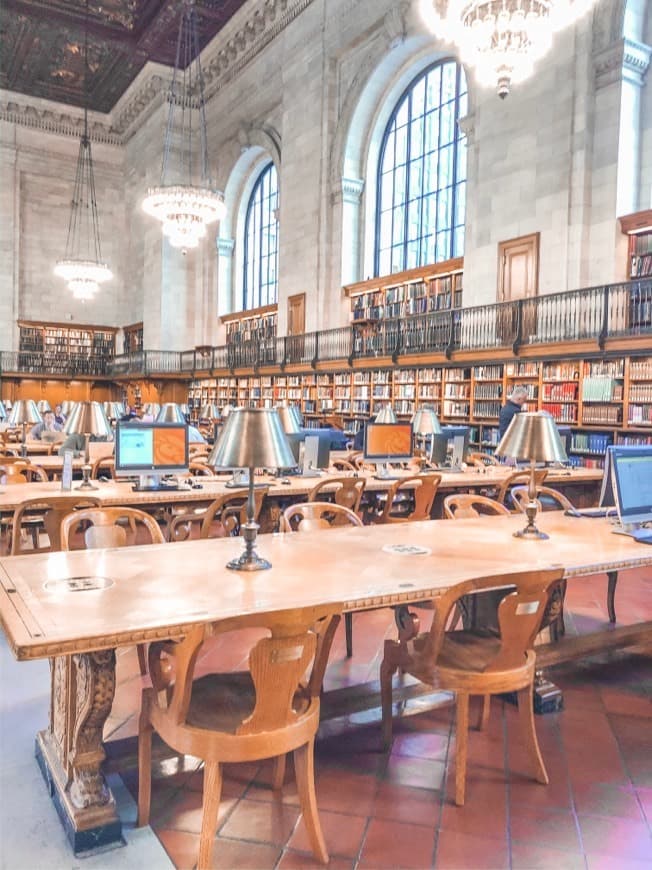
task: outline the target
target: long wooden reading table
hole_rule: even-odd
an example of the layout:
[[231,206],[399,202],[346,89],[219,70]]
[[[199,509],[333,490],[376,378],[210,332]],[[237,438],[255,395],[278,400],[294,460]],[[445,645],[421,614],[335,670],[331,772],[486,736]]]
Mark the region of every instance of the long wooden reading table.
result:
[[[523,525],[523,516],[336,529],[319,535],[269,535],[259,538],[259,551],[272,562],[271,570],[251,573],[229,572],[225,563],[241,551],[244,542],[235,538],[102,550],[13,557],[0,560],[0,618],[14,655],[20,660],[52,657],[52,696],[49,727],[38,735],[37,752],[75,849],[120,839],[120,823],[101,771],[103,726],[111,709],[115,685],[115,648],[163,638],[181,638],[191,624],[215,622],[231,616],[329,602],[351,611],[432,599],[453,584],[481,576],[563,564],[567,579],[607,571],[652,565],[652,547],[614,533],[607,519],[568,518],[556,511],[540,515],[540,527],[550,535],[548,541],[514,540],[512,532]],[[602,633],[592,648],[648,642],[652,635],[652,614],[648,612],[641,623]],[[555,649],[540,648],[541,662],[560,660],[563,639]],[[413,554],[415,545],[427,552]]]

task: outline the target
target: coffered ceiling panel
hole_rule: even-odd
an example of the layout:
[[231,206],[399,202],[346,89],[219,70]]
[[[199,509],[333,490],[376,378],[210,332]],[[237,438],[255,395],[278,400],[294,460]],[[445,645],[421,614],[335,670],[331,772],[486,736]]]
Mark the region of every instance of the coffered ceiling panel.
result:
[[[84,71],[83,54],[86,0],[0,0],[0,87],[26,94],[82,107],[84,102]],[[183,0],[89,0],[88,40],[89,72],[89,108],[101,112],[109,112],[148,60],[174,66],[176,43]],[[196,0],[201,50],[247,0]]]

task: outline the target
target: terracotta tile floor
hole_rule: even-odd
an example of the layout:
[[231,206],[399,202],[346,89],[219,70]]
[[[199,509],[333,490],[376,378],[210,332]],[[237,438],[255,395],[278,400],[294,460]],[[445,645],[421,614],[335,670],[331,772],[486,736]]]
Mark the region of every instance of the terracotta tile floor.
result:
[[[445,696],[407,702],[395,720],[395,737],[391,754],[380,753],[378,709],[322,723],[316,749],[317,797],[333,868],[584,868],[590,870],[621,870],[652,867],[652,651],[636,650],[560,667],[548,674],[564,689],[565,711],[536,718],[539,739],[551,781],[546,788],[527,778],[525,757],[519,745],[516,711],[511,705],[494,698],[487,733],[471,732],[466,806],[458,809],[451,800],[455,731],[450,703]],[[271,763],[227,766],[215,859],[217,868],[307,868],[317,866],[309,852],[290,765],[283,793],[275,796],[268,787]],[[197,759],[170,756],[156,764],[151,825],[177,868],[193,868],[196,859],[201,811],[202,769]],[[378,610],[354,617],[354,658],[345,658],[343,632],[337,634],[326,679],[327,690],[377,678],[384,637],[395,635],[391,611]],[[606,579],[602,576],[569,583],[566,620],[568,634],[591,630],[606,621]],[[107,730],[110,739],[135,735],[141,685],[134,650],[120,655],[118,694]],[[616,601],[619,625],[652,617],[652,572],[648,569],[621,575]],[[215,645],[200,664],[202,672],[218,661],[221,668],[241,666],[242,650]],[[131,792],[136,792],[137,772],[126,758],[121,773]]]

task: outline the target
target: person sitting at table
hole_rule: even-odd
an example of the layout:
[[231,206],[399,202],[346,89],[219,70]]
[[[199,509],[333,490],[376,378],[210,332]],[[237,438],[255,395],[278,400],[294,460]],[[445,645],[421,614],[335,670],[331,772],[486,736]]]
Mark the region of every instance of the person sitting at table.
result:
[[50,411],[45,411],[43,414],[43,422],[35,425],[30,431],[30,437],[34,439],[43,440],[47,440],[42,438],[44,432],[62,432],[62,425],[56,421],[54,412]]
[[57,404],[55,407],[54,415],[56,423],[62,426],[64,425],[66,418],[63,413],[61,404]]
[[[63,456],[66,451],[72,451],[75,457],[83,456],[85,449],[85,435],[71,432],[66,438],[58,450],[58,455]],[[108,437],[91,435],[88,442],[104,442],[112,440]]]
[[188,443],[202,443],[207,444],[208,442],[201,433],[195,426],[188,424]]

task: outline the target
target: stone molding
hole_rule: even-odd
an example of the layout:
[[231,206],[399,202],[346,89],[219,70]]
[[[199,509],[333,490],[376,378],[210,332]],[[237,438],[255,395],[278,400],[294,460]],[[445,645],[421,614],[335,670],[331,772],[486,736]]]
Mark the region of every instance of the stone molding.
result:
[[232,238],[228,238],[218,237],[216,241],[217,252],[220,257],[231,257],[233,253],[235,245],[235,240]]
[[333,191],[331,199],[333,204],[346,203],[355,205],[360,203],[364,187],[364,180],[360,179],[348,178],[342,177],[339,183]]
[[646,72],[649,67],[652,56],[652,48],[645,44],[636,42],[629,39],[621,38],[607,48],[595,53],[593,58],[594,64],[595,88],[598,90],[623,80],[642,86]]
[[[242,25],[228,36],[229,24],[203,53],[202,68],[206,85],[206,102],[248,64],[303,11],[311,4],[314,0],[260,0]],[[111,145],[124,146],[149,114],[163,102],[169,82],[159,64],[153,64],[154,72],[147,73],[117,105],[102,121],[92,116],[90,131],[92,141]],[[83,114],[81,110],[55,103],[44,105],[45,101],[8,91],[0,91],[0,120],[60,135],[80,138],[83,125]]]

